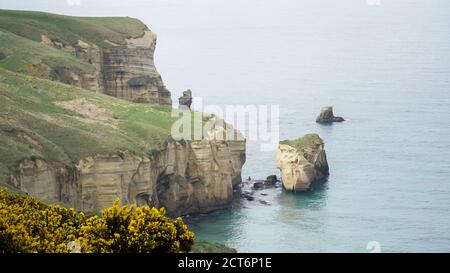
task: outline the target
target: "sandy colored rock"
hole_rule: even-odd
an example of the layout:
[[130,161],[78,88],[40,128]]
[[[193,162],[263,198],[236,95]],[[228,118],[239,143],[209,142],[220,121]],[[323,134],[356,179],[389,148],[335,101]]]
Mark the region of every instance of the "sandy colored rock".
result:
[[90,44],[84,41],[80,40],[73,46],[63,44],[56,40],[52,40],[43,34],[41,37],[41,43],[73,54],[91,64],[95,67],[95,72],[91,73],[82,73],[71,71],[70,76],[70,84],[93,91],[99,92],[122,99],[139,103],[148,103],[162,105],[172,105],[171,95],[165,86],[160,75],[156,69],[154,62],[154,54],[156,43],[156,34],[147,29],[143,33],[141,37],[126,39],[125,45],[120,45],[107,41],[111,47],[107,48],[102,48],[94,44]]
[[276,167],[280,169],[283,186],[286,190],[299,192],[311,190],[314,182],[327,178],[329,174],[329,169],[322,139],[316,134],[308,134],[301,138],[294,140],[280,142],[277,148],[276,155]]
[[205,139],[188,143],[170,142],[165,150],[151,157],[140,157],[126,151],[113,155],[96,155],[83,159],[75,166],[71,168],[60,166],[56,163],[48,163],[38,159],[34,160],[27,160],[21,163],[19,174],[12,176],[13,184],[24,192],[41,199],[54,203],[63,203],[76,209],[91,212],[97,212],[114,204],[115,198],[120,198],[124,204],[148,205],[166,208],[169,214],[174,216],[195,213],[204,213],[228,207],[232,200],[234,186],[241,182],[241,169],[245,161],[245,140],[219,141]]

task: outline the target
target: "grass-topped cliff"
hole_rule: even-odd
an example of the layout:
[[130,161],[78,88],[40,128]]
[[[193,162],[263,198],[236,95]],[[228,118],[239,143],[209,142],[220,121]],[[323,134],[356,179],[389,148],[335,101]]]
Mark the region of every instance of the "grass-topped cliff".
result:
[[90,155],[116,153],[122,150],[128,150],[140,155],[148,154],[163,148],[170,134],[170,127],[174,120],[170,117],[171,109],[166,107],[161,107],[132,103],[60,83],[8,71],[0,68],[0,181],[7,181],[10,173],[14,172],[19,162],[32,157],[42,158],[48,161],[56,161],[71,165]]
[[323,145],[323,140],[316,134],[310,133],[312,134],[307,134],[302,137],[296,139],[290,140],[286,140],[280,141],[280,144],[288,145],[300,151],[302,151],[305,149],[309,148],[309,149]]
[[139,20],[127,17],[77,17],[30,11],[0,10],[0,67],[34,76],[56,80],[61,80],[62,74],[65,70],[81,73],[91,73],[95,71],[95,67],[87,61],[77,58],[73,53],[47,46],[41,43],[43,36],[66,47],[74,46],[80,41],[97,45],[103,48],[109,48],[112,44],[124,45],[127,38],[134,38],[142,36],[147,27]]
[[72,165],[88,155],[117,153],[122,150],[128,150],[140,155],[151,153],[163,149],[168,138],[173,120],[170,116],[170,108],[131,103],[75,87],[48,80],[59,79],[57,73],[63,69],[85,73],[95,72],[95,66],[69,52],[51,47],[41,43],[43,35],[66,46],[75,45],[79,40],[106,48],[112,45],[108,42],[120,45],[125,44],[125,39],[141,36],[147,27],[139,20],[126,17],[72,17],[41,12],[0,10],[0,183],[7,181],[10,174],[15,172],[19,163],[24,159],[37,158]]
[[[57,73],[63,69],[85,73],[91,73],[95,71],[94,65],[77,58],[73,55],[64,51],[49,47],[40,43],[17,35],[2,29],[4,26],[0,24],[0,67],[13,71],[48,79],[58,79],[59,75]],[[0,20],[2,19],[0,14]]]
[[137,19],[126,17],[77,17],[29,11],[0,10],[0,67],[13,71],[37,77],[58,81],[134,102],[149,103],[168,106],[172,104],[170,95],[154,65],[153,58],[155,47],[156,35],[149,30],[146,25]]
[[77,17],[60,15],[42,12],[28,11],[0,10],[0,29],[8,31],[22,37],[35,41],[40,42],[42,34],[67,45],[75,45],[80,40],[103,47],[108,47],[112,45],[104,40],[117,44],[125,44],[125,39],[130,38],[135,38],[141,36],[147,27],[142,22],[137,19],[126,17]]

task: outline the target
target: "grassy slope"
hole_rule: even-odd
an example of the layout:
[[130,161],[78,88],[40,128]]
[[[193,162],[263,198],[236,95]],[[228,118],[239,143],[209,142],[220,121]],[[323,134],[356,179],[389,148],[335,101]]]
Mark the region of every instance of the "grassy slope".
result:
[[41,44],[41,35],[45,35],[64,44],[73,46],[80,40],[105,48],[112,47],[105,40],[118,44],[125,44],[125,38],[140,37],[147,28],[143,23],[136,19],[125,17],[76,17],[59,15],[41,12],[5,10],[0,10],[0,67],[10,70],[42,78],[57,79],[58,72],[67,69],[74,72],[91,73],[95,71],[94,66],[80,59],[67,52],[51,48]]
[[298,150],[303,150],[306,148],[314,148],[318,146],[319,145],[323,144],[323,140],[316,134],[307,134],[297,139],[280,141],[280,144],[283,144],[291,146],[297,149]]
[[[110,46],[102,40],[107,39],[118,44],[124,43],[124,38],[141,36],[146,26],[136,19],[121,17],[92,18],[64,16],[38,12],[0,10],[0,183],[7,181],[10,174],[16,171],[20,161],[28,158],[37,157],[49,161],[57,161],[71,166],[81,159],[94,154],[108,154],[117,153],[121,150],[128,150],[140,155],[154,153],[164,148],[170,134],[170,128],[174,120],[170,115],[172,109],[141,104],[134,104],[107,96],[40,78],[50,78],[47,70],[63,67],[86,72],[93,72],[93,66],[78,59],[69,53],[48,47],[39,43],[41,33],[66,44],[75,44],[79,39],[106,47]],[[83,104],[70,108],[61,106],[58,102],[78,100],[82,100],[85,105],[92,105],[104,112],[100,120],[93,120],[88,113],[81,111],[76,112],[77,108],[83,108]]]
[[3,57],[0,60],[0,67],[10,70],[36,76],[43,78],[51,78],[52,71],[59,68],[67,68],[73,71],[77,71],[91,73],[95,71],[95,67],[82,60],[77,58],[71,54],[46,46],[34,41],[16,35],[10,32],[0,29],[0,51]]
[[[68,85],[8,71],[0,68],[0,181],[7,181],[10,173],[15,172],[20,161],[24,159],[35,157],[42,158],[48,161],[58,161],[70,165],[87,156],[99,153],[111,154],[124,150],[128,150],[140,155],[147,154],[163,149],[170,133],[170,127],[174,120],[170,116],[170,108],[153,106],[142,104],[134,104],[111,97],[81,89]],[[94,105],[96,110],[102,110],[100,119],[92,118],[89,113],[60,106],[59,102],[73,101],[81,98],[83,105]]]
[[0,28],[29,39],[40,42],[41,40],[41,35],[46,35],[52,39],[56,39],[61,42],[67,45],[74,45],[80,40],[90,43],[96,44],[101,47],[110,47],[110,45],[103,40],[108,40],[117,44],[124,44],[126,38],[137,37],[141,36],[147,27],[142,22],[137,19],[126,17],[76,17],[52,14],[48,13],[31,11],[0,10]]

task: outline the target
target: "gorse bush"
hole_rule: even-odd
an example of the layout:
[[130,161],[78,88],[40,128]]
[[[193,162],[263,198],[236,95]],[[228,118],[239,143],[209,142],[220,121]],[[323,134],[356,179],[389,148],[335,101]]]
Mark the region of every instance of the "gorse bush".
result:
[[72,248],[67,245],[79,246],[78,250],[82,252],[107,253],[144,253],[167,252],[186,252],[190,250],[194,240],[194,234],[190,231],[180,218],[172,220],[165,216],[165,210],[148,207],[125,206],[121,206],[118,199],[113,206],[102,211],[102,216],[87,216],[81,212],[55,205],[51,206],[42,203],[33,198],[9,194],[5,189],[0,189],[0,253],[15,253],[44,252],[48,253],[63,252],[72,252]]

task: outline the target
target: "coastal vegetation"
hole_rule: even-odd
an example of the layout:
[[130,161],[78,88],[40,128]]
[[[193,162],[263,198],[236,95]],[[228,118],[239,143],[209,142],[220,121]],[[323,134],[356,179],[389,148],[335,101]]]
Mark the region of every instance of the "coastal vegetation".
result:
[[103,210],[100,216],[94,215],[90,216],[80,212],[57,205],[48,205],[36,200],[32,197],[7,193],[6,189],[0,189],[0,253],[40,253],[89,252],[98,253],[149,253],[186,252],[190,251],[194,240],[194,233],[190,231],[180,218],[172,220],[165,216],[165,210],[146,206],[140,207],[132,206],[121,206],[119,200],[111,207]]
[[[171,135],[171,127],[179,117],[172,116],[171,97],[153,63],[156,37],[140,20],[127,17],[74,17],[39,12],[0,10],[0,187],[5,188],[0,195],[0,252],[105,252],[109,253],[146,252],[225,252],[234,251],[218,244],[198,241],[193,248],[194,236],[180,218],[173,220],[169,217],[209,211],[229,206],[233,193],[232,189],[240,181],[241,169],[245,161],[245,141],[217,142],[204,139],[200,141],[174,140]],[[215,116],[189,111],[180,111],[183,116],[190,115],[205,123]],[[137,204],[122,207],[119,201],[113,202],[119,195],[123,204]]]
[[132,103],[108,96],[52,81],[9,71],[0,68],[0,184],[8,181],[11,173],[16,171],[19,163],[25,159],[40,158],[47,162],[58,162],[68,166],[72,166],[82,159],[94,154],[115,154],[125,150],[132,152],[138,155],[148,155],[165,148],[167,143],[170,139],[170,128],[175,119],[171,117],[171,109],[166,107]]
[[44,35],[63,44],[70,45],[75,45],[80,40],[91,44],[95,44],[104,48],[109,48],[114,44],[123,45],[126,43],[126,39],[138,37],[142,35],[146,27],[140,20],[128,17],[77,17],[60,15],[42,12],[30,11],[0,10],[0,28],[15,34],[37,42],[41,42],[41,36]]
[[307,134],[302,137],[296,138],[298,139],[280,141],[280,144],[288,145],[300,151],[304,150],[305,149],[310,149],[324,144],[322,139],[316,134],[310,133],[312,134]]

